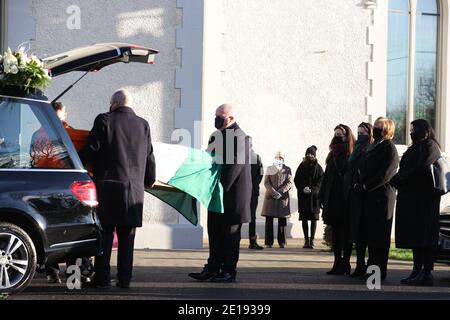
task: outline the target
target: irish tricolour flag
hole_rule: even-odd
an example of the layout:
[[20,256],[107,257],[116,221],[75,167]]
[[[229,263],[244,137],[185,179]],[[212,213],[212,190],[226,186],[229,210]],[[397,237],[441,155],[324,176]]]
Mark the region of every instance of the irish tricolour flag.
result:
[[206,207],[211,211],[219,213],[224,213],[223,200],[223,190],[220,180],[222,166],[214,162],[212,156],[207,152],[178,145],[165,144],[161,143],[153,143],[156,166],[156,171],[157,181],[154,187],[146,191],[169,205],[175,209],[194,225],[198,225],[198,218],[197,201]]

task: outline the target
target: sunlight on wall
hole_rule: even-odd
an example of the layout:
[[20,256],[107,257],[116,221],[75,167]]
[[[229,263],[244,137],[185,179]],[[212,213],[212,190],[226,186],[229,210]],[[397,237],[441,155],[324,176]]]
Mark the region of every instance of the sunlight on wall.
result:
[[155,37],[162,37],[164,34],[163,22],[163,18],[165,13],[163,8],[154,8],[156,9],[143,10],[136,12],[129,12],[118,15],[117,31],[117,35],[121,38],[127,38],[136,36],[142,34],[149,34]]

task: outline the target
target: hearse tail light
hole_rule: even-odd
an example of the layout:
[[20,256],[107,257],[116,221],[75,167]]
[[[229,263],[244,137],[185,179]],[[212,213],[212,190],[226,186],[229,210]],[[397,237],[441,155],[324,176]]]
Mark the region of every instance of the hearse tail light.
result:
[[78,182],[73,182],[70,187],[71,192],[85,205],[89,207],[97,207],[98,205],[96,189],[94,182],[90,181],[76,181]]

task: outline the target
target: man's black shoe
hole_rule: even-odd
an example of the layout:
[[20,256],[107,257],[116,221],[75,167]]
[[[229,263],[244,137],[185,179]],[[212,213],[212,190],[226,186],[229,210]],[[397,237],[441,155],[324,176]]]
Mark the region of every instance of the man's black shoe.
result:
[[404,285],[407,285],[409,282],[411,280],[418,276],[421,270],[422,269],[418,269],[414,268],[412,272],[407,278],[401,279],[400,283]]
[[227,272],[224,272],[220,274],[212,278],[211,277],[211,282],[220,283],[229,283],[234,282],[236,281],[236,277],[231,274]]
[[123,283],[119,281],[119,282],[116,283],[116,287],[123,289],[129,289],[130,287],[130,283]]
[[82,283],[82,287],[84,288],[91,289],[107,289],[111,288],[111,283],[110,281],[104,282],[95,281],[95,278],[94,280],[90,282]]
[[210,272],[205,270],[200,273],[190,273],[189,276],[190,277],[196,280],[203,281],[209,280],[218,275],[216,274],[218,273]]
[[252,243],[249,245],[249,249],[258,250],[263,250],[264,248],[256,243]]
[[47,283],[54,284],[61,284],[62,282],[60,277],[59,274],[55,274],[51,275],[47,275]]
[[430,271],[422,270],[421,270],[419,274],[415,277],[410,280],[406,283],[410,286],[421,286],[430,287],[434,286],[434,279]]

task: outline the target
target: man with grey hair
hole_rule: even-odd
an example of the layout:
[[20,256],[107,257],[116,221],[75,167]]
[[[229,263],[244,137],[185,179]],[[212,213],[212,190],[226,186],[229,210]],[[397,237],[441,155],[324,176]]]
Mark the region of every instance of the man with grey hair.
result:
[[96,119],[87,144],[79,153],[83,163],[93,163],[94,180],[96,184],[99,204],[97,212],[103,229],[103,255],[95,258],[95,276],[93,282],[88,286],[95,287],[109,287],[111,279],[110,270],[110,261],[115,229],[118,236],[117,286],[121,288],[129,288],[132,276],[135,229],[142,226],[143,207],[145,186],[151,187],[155,181],[155,160],[151,140],[150,127],[147,121],[137,116],[131,107],[131,95],[125,90],[120,90],[113,94],[110,103],[110,112],[99,115]]

